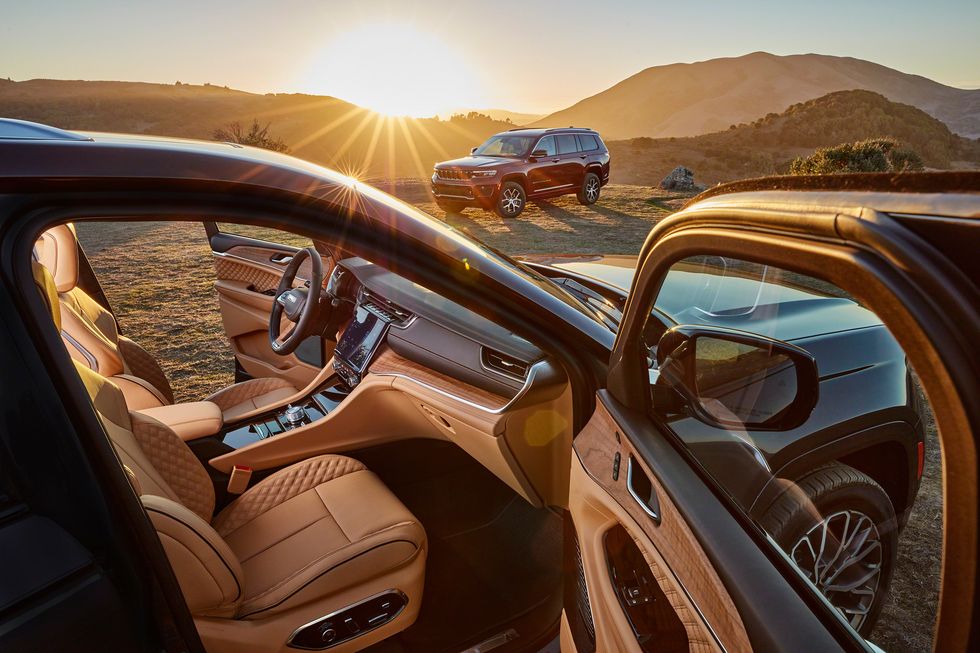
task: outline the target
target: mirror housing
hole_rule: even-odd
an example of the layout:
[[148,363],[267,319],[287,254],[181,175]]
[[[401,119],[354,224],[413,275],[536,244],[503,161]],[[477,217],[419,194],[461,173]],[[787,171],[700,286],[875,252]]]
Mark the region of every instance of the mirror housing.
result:
[[547,157],[547,151],[543,149],[538,149],[531,152],[531,159],[535,159]]
[[700,421],[718,428],[748,430],[783,431],[798,427],[808,419],[818,401],[819,379],[815,358],[804,350],[788,343],[745,332],[714,327],[681,325],[668,329],[660,339],[657,348],[658,374],[654,391],[661,408],[670,411],[672,401],[663,402],[665,386],[680,395],[683,405]]

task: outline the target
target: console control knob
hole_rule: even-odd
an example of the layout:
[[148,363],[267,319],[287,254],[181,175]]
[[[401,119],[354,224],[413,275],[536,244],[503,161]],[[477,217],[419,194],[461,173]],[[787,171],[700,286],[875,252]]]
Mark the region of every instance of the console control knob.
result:
[[321,638],[324,643],[331,643],[337,638],[337,634],[336,630],[330,627],[324,627],[321,632]]
[[288,423],[292,425],[300,425],[306,417],[305,409],[301,406],[288,406],[285,411],[284,415]]

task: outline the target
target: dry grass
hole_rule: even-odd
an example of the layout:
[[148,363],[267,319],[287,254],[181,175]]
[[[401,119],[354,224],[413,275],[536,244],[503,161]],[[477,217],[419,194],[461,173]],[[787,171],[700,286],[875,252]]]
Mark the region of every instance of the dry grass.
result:
[[[233,381],[233,361],[217,309],[212,266],[204,228],[198,223],[91,223],[78,225],[79,238],[105,288],[124,332],[137,340],[161,361],[172,383],[178,401],[197,400]],[[447,216],[433,204],[424,184],[413,180],[388,183],[387,190],[508,253],[637,253],[651,227],[681,204],[687,198],[640,186],[607,185],[598,206],[582,207],[572,196],[531,204],[521,218],[505,221],[490,213],[471,209],[462,214]],[[900,540],[899,560],[889,600],[872,640],[890,652],[929,650],[938,597],[942,512],[940,453],[934,425],[930,420],[925,474],[912,516]],[[249,236],[276,238],[271,230],[248,229]],[[299,246],[305,240],[291,234],[286,240]]]

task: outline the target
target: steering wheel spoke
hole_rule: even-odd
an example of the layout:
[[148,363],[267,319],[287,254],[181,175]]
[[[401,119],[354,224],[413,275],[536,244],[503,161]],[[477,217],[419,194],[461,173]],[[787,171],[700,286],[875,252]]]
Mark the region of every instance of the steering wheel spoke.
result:
[[[319,293],[311,291],[322,287],[323,267],[319,253],[312,246],[297,252],[285,269],[276,291],[269,322],[269,339],[272,350],[276,353],[284,356],[292,353],[307,336],[315,324],[320,305]],[[310,263],[310,278],[307,286],[294,287],[296,276],[301,266],[308,259]],[[294,325],[285,334],[281,334],[283,317]]]

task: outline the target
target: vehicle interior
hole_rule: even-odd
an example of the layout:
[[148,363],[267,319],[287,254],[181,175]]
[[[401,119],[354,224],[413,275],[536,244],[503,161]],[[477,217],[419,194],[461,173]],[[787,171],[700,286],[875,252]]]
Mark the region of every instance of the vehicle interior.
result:
[[159,536],[205,647],[210,651],[304,649],[404,651],[507,650],[512,639],[522,649],[554,640],[562,608],[562,519],[557,508],[568,504],[572,400],[568,377],[555,359],[532,343],[485,318],[378,265],[323,242],[304,249],[225,232],[206,224],[214,263],[214,288],[218,312],[236,362],[236,382],[196,401],[178,401],[160,362],[139,344],[139,333],[123,335],[104,293],[79,244],[73,224],[56,225],[38,236],[33,253],[35,278],[52,311],[52,317],[127,476]]

